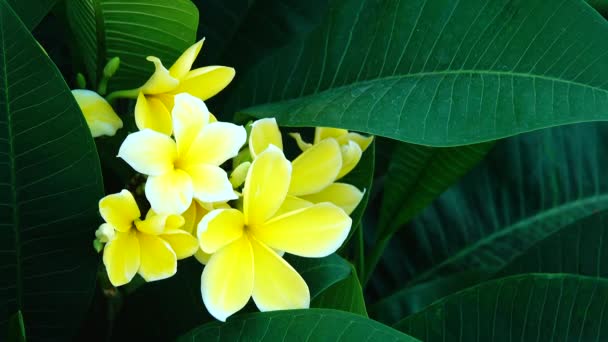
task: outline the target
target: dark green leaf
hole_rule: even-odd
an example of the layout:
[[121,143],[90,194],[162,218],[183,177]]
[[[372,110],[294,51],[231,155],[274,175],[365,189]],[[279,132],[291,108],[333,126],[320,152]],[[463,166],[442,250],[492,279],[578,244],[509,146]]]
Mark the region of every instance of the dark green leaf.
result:
[[146,57],[151,55],[160,58],[167,68],[176,60],[187,47],[194,43],[198,21],[198,11],[190,0],[132,0],[128,1],[100,0],[71,0],[66,2],[66,6],[68,21],[85,65],[89,81],[95,84],[107,61],[116,56],[121,58],[120,68],[110,83],[110,89],[134,88],[143,84],[151,75],[154,70],[153,63],[146,61]]
[[[304,39],[293,43],[259,63],[239,84],[231,103],[233,109],[257,117],[275,116],[285,126],[308,126],[313,124],[351,129],[424,145],[449,146],[479,143],[541,128],[576,122],[608,119],[608,59],[604,47],[608,24],[599,14],[582,1],[562,0],[556,3],[542,0],[462,0],[364,1],[331,1],[330,12],[321,26]],[[246,108],[261,103],[269,104]]]
[[[0,305],[10,313],[21,311],[27,324],[27,337],[33,340],[40,338],[66,340],[75,332],[91,298],[96,272],[97,257],[91,245],[98,224],[97,203],[103,194],[99,163],[94,144],[84,118],[59,72],[4,0],[0,0],[0,195],[0,271]],[[7,316],[0,317],[0,331],[7,331]]]
[[410,287],[407,287],[386,297],[369,307],[370,317],[388,325],[392,325],[408,315],[418,312],[437,300],[443,297],[461,290],[465,288],[476,284],[489,276],[486,274],[475,272],[464,272],[448,276]]
[[17,13],[21,20],[29,30],[33,30],[43,19],[51,10],[57,1],[58,0],[8,0],[8,2],[15,12]]
[[367,317],[367,312],[362,290],[361,286],[355,270],[351,265],[351,272],[348,277],[336,283],[318,295],[311,303],[311,307],[316,308],[325,308],[345,311],[361,315]]
[[601,14],[606,17],[608,14],[608,0],[586,0],[586,2],[594,8]]
[[391,242],[372,283],[373,290],[379,298],[404,287],[464,271],[486,271],[491,273],[499,270],[525,250],[563,228],[608,207],[608,178],[601,176],[600,170],[608,169],[608,125],[603,123],[588,123],[575,126],[556,128],[514,137],[499,143],[480,166],[464,177],[462,181],[439,197],[437,201],[420,215]]
[[284,341],[288,340],[309,341],[417,341],[417,340],[379,323],[361,316],[345,312],[325,309],[306,309],[303,310],[278,311],[240,315],[230,319],[226,323],[214,322],[198,328],[180,337],[177,341],[206,341],[210,340],[221,341]]
[[608,264],[603,261],[608,260],[608,250],[605,239],[608,231],[608,211],[604,210],[567,226],[531,247],[502,268],[497,276],[503,276],[512,274],[536,272],[549,273],[571,273],[599,277],[608,277]]
[[551,341],[557,340],[570,341],[602,341],[608,339],[608,328],[604,314],[608,305],[608,280],[573,275],[553,274],[531,274],[505,278],[485,283],[442,299],[421,312],[406,318],[394,327],[427,342],[438,341]]
[[311,299],[313,299],[318,295],[334,284],[348,277],[350,273],[350,264],[345,260],[336,254],[333,254],[323,258],[304,258],[291,255],[286,255],[285,260],[294,267],[307,283],[310,291]]
[[8,333],[8,337],[7,341],[12,342],[26,342],[26,337],[25,326],[22,313],[19,311],[13,314],[9,320],[8,329],[9,329]]

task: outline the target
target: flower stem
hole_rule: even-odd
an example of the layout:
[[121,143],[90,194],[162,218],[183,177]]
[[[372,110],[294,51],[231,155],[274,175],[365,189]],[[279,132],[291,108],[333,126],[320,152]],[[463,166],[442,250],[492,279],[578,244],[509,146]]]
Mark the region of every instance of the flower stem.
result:
[[114,91],[106,96],[106,99],[111,105],[116,99],[121,98],[125,98],[136,99],[140,91],[140,88],[134,88],[136,89],[122,90]]

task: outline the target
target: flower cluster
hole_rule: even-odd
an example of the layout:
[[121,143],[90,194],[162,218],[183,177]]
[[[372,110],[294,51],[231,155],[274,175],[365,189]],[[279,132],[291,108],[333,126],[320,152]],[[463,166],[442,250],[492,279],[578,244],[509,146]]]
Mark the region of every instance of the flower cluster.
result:
[[[155,72],[142,87],[124,92],[136,100],[135,121],[139,130],[128,135],[121,144],[117,155],[146,179],[142,199],[150,208],[143,219],[135,196],[128,190],[106,196],[98,204],[104,222],[96,232],[96,243],[103,251],[103,260],[110,282],[115,286],[127,284],[137,273],[146,281],[165,279],[177,273],[177,260],[193,256],[204,265],[201,280],[201,293],[204,304],[212,315],[222,321],[244,307],[251,297],[261,311],[306,308],[310,301],[308,286],[300,275],[283,258],[283,253],[312,258],[323,257],[335,252],[347,238],[352,222],[349,216],[361,201],[363,191],[339,180],[356,166],[372,139],[340,129],[316,128],[314,142],[306,143],[299,134],[292,134],[302,151],[292,162],[285,157],[281,132],[273,118],[253,121],[248,134],[245,127],[216,120],[203,101],[221,91],[234,77],[234,69],[214,66],[190,70],[204,42],[200,41],[191,47],[167,70],[157,57],[148,57],[156,66]],[[113,135],[123,124],[106,101],[81,89],[74,93],[94,135]],[[87,106],[81,95],[87,95],[99,105]]]

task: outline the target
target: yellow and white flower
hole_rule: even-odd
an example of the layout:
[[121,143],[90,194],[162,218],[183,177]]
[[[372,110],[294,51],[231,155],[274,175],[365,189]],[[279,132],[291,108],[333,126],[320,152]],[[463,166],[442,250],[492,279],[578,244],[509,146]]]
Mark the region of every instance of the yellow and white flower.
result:
[[117,130],[123,127],[123,122],[106,100],[97,93],[93,91],[84,89],[73,89],[72,93],[78,104],[84,116],[93,137],[98,137],[103,135],[114,136]]
[[103,251],[103,260],[110,282],[115,286],[120,286],[130,282],[136,273],[140,274],[146,281],[153,281],[168,278],[175,274],[177,269],[177,260],[185,258],[194,254],[199,246],[197,240],[189,233],[179,228],[184,224],[184,217],[177,215],[157,215],[152,211],[148,212],[145,220],[140,220],[140,211],[131,193],[125,189],[119,193],[109,195],[100,200],[99,205],[100,214],[105,221],[96,232],[96,236],[103,242],[107,242]]
[[[363,193],[353,185],[340,182],[336,182],[354,168],[360,160],[362,153],[372,141],[374,137],[367,137],[345,130],[329,128],[317,128],[315,134],[315,140],[314,144],[305,143],[299,134],[292,134],[303,151],[292,163],[293,167],[292,179],[288,194],[313,203],[331,202],[339,206],[349,214],[355,209],[363,197]],[[252,125],[249,141],[250,154],[255,158],[257,154],[271,144],[282,147],[282,136],[274,118],[256,120]]]
[[194,198],[202,202],[223,202],[238,198],[234,192],[226,172],[219,166],[229,159],[235,156],[246,141],[246,132],[243,127],[224,122],[210,122],[210,113],[202,100],[185,93],[176,95],[172,115],[174,131],[174,139],[164,134],[148,129],[143,130],[129,135],[120,147],[118,155],[137,171],[148,176],[145,188],[145,194],[155,212],[166,214],[181,214],[189,208]]
[[208,66],[190,70],[203,45],[204,39],[188,48],[167,71],[158,57],[150,56],[146,59],[155,64],[155,72],[145,84],[140,87],[135,109],[135,118],[138,129],[151,129],[165,134],[170,135],[173,129],[171,115],[175,95],[181,93],[187,93],[203,100],[210,98],[218,93],[230,83],[235,75],[235,70],[229,67],[221,66]]
[[278,253],[286,252],[304,257],[324,257],[336,251],[346,239],[352,223],[350,217],[340,208],[330,203],[314,204],[288,196],[292,170],[291,164],[277,146],[271,145],[257,155],[248,170],[243,191],[243,210],[231,209],[216,209],[204,216],[198,226],[197,233],[201,249],[211,255],[203,271],[201,282],[202,297],[206,307],[213,316],[222,321],[245,306],[251,296],[260,311],[307,308],[310,302],[309,290],[304,280]]

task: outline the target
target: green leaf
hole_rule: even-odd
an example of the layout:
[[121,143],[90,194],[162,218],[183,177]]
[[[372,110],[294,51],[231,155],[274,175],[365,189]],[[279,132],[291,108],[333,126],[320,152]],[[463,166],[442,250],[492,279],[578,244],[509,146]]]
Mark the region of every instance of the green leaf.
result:
[[225,341],[245,340],[254,341],[300,340],[305,341],[364,341],[368,340],[381,341],[417,341],[417,340],[382,324],[355,314],[325,309],[307,309],[301,310],[278,311],[240,315],[230,319],[226,323],[214,322],[198,328],[180,337],[177,341],[206,341],[210,340]]
[[348,262],[336,254],[333,254],[323,258],[305,258],[292,255],[286,255],[285,260],[296,269],[306,282],[310,290],[311,300],[334,284],[348,277],[351,269]]
[[[371,255],[368,259],[367,271],[372,271],[388,242],[394,234],[445,190],[459,179],[481,160],[492,147],[494,142],[481,143],[481,144],[447,148],[437,148],[398,142],[392,152],[386,177],[379,220],[376,230],[374,246]],[[365,283],[369,274],[364,277]]]
[[22,21],[29,30],[33,30],[43,19],[51,10],[57,1],[58,0],[8,0],[9,4],[18,15]]
[[13,342],[26,342],[26,337],[25,326],[22,313],[21,311],[18,311],[14,314],[13,314],[9,320],[8,329],[9,329],[8,334],[8,341]]
[[448,276],[417,285],[411,287],[407,287],[384,298],[369,307],[370,316],[374,319],[388,325],[393,325],[404,317],[420,311],[437,300],[443,297],[461,290],[467,287],[477,284],[482,280],[488,278],[487,274],[476,272],[464,272]]
[[[21,311],[27,324],[27,337],[33,340],[50,337],[68,340],[75,331],[89,304],[94,286],[98,259],[91,245],[98,223],[97,202],[103,195],[99,161],[88,127],[74,99],[59,72],[4,0],[0,0],[0,195],[0,271],[0,304],[10,313]],[[7,316],[0,317],[0,331],[7,331]]]
[[109,87],[114,90],[119,89],[134,88],[140,86],[151,76],[154,69],[153,64],[145,59],[151,55],[160,58],[167,68],[179,57],[184,50],[194,43],[198,21],[198,11],[190,0],[131,0],[127,2],[110,0],[71,0],[66,2],[66,10],[69,24],[85,65],[89,81],[94,84],[98,81],[105,64],[112,58],[118,56],[121,61],[119,70],[112,78]]
[[608,0],[586,0],[587,3],[594,8],[601,14],[606,17],[608,14]]
[[540,340],[547,341],[559,340],[570,341],[596,341],[608,339],[608,325],[604,324],[606,319],[604,313],[608,304],[608,280],[580,276],[557,274],[527,274],[490,281],[442,299],[418,314],[412,315],[395,325],[397,329],[428,342],[452,340],[469,341],[536,341]]
[[241,80],[230,103],[238,112],[258,117],[275,116],[283,126],[307,126],[312,124],[345,128],[424,145],[449,146],[479,143],[537,129],[570,123],[608,119],[608,85],[604,81],[608,76],[608,56],[604,52],[604,38],[608,33],[608,23],[595,11],[582,1],[504,0],[491,1],[475,0],[354,1],[333,1],[323,24],[304,39],[293,43],[264,60]]
[[544,239],[519,255],[497,273],[498,277],[512,274],[538,272],[547,273],[570,273],[598,277],[608,278],[608,266],[605,261],[608,257],[605,238],[608,231],[608,211],[604,210],[565,227]]
[[608,125],[604,123],[587,123],[574,126],[549,129],[512,138],[499,142],[481,165],[465,176],[461,182],[444,193],[406,228],[398,233],[390,245],[372,280],[372,290],[378,298],[402,288],[464,271],[496,272],[533,245],[569,225],[608,208],[608,179],[601,176],[600,171],[608,168]]
[[367,311],[361,285],[355,269],[351,265],[351,272],[348,277],[336,283],[321,293],[312,301],[311,306],[313,308],[323,308],[340,310],[357,314],[367,317]]

